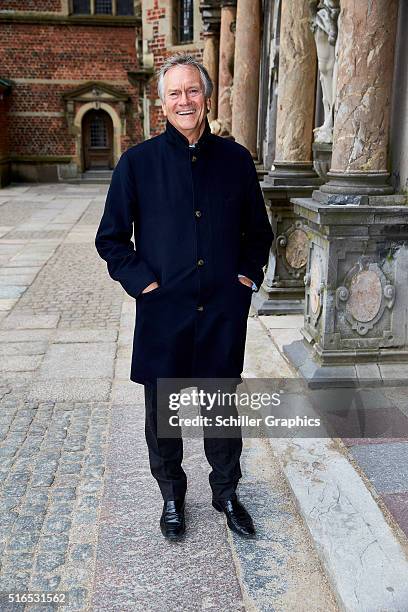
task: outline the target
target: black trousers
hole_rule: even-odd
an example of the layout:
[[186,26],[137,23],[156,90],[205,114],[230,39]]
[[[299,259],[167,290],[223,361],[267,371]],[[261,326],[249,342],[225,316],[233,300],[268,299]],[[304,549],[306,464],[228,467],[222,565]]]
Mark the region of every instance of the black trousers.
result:
[[[158,416],[157,389],[156,384],[144,384],[145,390],[145,432],[148,449],[151,473],[157,481],[164,501],[184,499],[187,487],[187,477],[182,467],[183,453],[183,444],[181,433],[178,437],[166,438],[158,436]],[[209,475],[209,480],[214,500],[224,500],[236,497],[236,490],[238,482],[242,475],[240,467],[240,458],[242,450],[242,443],[241,428],[237,426],[228,428],[228,438],[220,437],[214,437],[214,429],[203,426],[204,449],[206,457],[212,469]],[[217,410],[224,415],[238,417],[235,401],[231,406],[213,409],[211,416],[215,417]],[[206,415],[205,407],[201,405],[201,414]]]

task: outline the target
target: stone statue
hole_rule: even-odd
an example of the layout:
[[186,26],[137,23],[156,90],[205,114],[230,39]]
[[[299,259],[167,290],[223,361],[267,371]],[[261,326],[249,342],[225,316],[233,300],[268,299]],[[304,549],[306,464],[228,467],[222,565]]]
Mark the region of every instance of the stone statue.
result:
[[331,143],[333,131],[333,110],[335,98],[337,74],[338,42],[338,34],[337,23],[340,10],[340,0],[309,0],[311,16],[311,26],[314,36],[317,50],[319,77],[321,82],[324,113],[324,121],[323,125],[314,129],[315,137],[315,142]]

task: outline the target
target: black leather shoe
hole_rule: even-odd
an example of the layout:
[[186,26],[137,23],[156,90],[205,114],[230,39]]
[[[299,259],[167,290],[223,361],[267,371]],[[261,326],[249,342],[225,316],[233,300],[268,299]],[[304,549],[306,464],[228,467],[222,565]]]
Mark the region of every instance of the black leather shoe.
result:
[[175,501],[171,500],[164,502],[163,510],[160,521],[160,527],[164,537],[170,540],[178,540],[185,534],[185,520],[184,509],[185,505],[184,501],[178,500]]
[[233,531],[243,537],[252,538],[255,536],[255,529],[250,515],[242,504],[236,498],[228,500],[218,501],[213,500],[212,505],[217,511],[222,512],[226,515],[228,527]]

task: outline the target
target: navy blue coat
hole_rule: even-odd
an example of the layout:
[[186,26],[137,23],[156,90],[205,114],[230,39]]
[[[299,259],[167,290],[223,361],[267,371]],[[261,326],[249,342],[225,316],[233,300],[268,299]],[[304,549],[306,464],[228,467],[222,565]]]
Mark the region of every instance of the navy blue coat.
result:
[[[250,278],[260,287],[273,236],[267,215],[253,160],[246,147],[211,134],[207,120],[205,130],[194,150],[189,148],[187,139],[168,122],[164,133],[128,149],[121,157],[114,171],[95,241],[97,252],[107,263],[108,272],[136,301],[136,318],[130,379],[139,383],[152,382],[161,377],[226,377],[239,378],[242,373],[248,314],[253,290],[239,282],[237,275],[242,274]],[[153,281],[159,282],[159,288],[145,294],[140,292]],[[132,241],[133,229],[136,250]]]

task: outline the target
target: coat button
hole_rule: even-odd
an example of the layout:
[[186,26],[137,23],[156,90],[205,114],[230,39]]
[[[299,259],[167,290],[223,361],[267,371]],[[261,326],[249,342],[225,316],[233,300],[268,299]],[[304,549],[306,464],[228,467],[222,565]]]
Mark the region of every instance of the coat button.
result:
[[204,265],[204,261],[203,259],[199,259],[197,262],[197,266],[202,266]]
[[191,159],[192,162],[194,162],[198,159],[197,158],[194,154]]
[[196,210],[195,212],[195,216],[198,218],[201,217],[202,213],[200,210]]
[[198,305],[197,307],[197,311],[201,311],[200,312],[204,310],[204,307],[202,305]]

